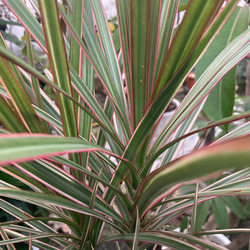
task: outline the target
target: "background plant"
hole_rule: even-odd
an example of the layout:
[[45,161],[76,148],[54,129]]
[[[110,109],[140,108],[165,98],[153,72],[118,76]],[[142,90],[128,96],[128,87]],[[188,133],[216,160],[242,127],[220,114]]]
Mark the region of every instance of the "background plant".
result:
[[[14,243],[21,242],[44,249],[87,249],[96,248],[109,241],[126,241],[131,249],[144,249],[153,244],[165,245],[177,249],[224,249],[215,244],[197,237],[200,234],[211,234],[216,232],[197,232],[204,220],[197,212],[197,206],[208,200],[224,195],[249,194],[249,169],[243,169],[249,166],[249,122],[231,131],[207,148],[196,150],[183,157],[178,157],[184,139],[192,134],[248,117],[250,112],[234,116],[227,112],[214,121],[190,133],[208,95],[228,71],[249,53],[249,30],[243,25],[233,39],[225,42],[225,46],[217,51],[215,56],[203,70],[195,86],[191,89],[161,133],[155,138],[154,133],[164,112],[182,85],[187,75],[205,53],[234,11],[239,13],[232,22],[234,24],[245,10],[235,9],[238,1],[230,0],[223,7],[224,0],[156,1],[150,0],[116,1],[120,46],[115,48],[100,0],[68,1],[65,7],[54,1],[31,1],[41,19],[41,26],[22,1],[3,0],[25,28],[28,64],[8,50],[1,38],[0,57],[1,92],[0,103],[1,138],[0,143],[0,153],[1,171],[24,183],[31,191],[25,189],[5,180],[1,180],[0,195],[36,205],[48,211],[56,217],[36,217],[27,213],[3,199],[0,200],[0,207],[18,220],[1,223],[0,233],[3,239],[0,246],[6,245],[10,249],[15,249]],[[31,43],[31,38],[37,42],[48,57],[50,68],[44,68],[45,76],[36,70]],[[193,208],[188,234],[171,231],[169,224],[173,219]],[[107,98],[103,109],[95,97],[94,82],[96,76],[102,82]],[[45,223],[51,219],[66,224],[70,229],[68,234],[60,234]],[[178,195],[177,189],[188,183],[196,183],[196,191],[186,195]],[[39,86],[39,80],[53,88],[56,95],[55,104]],[[227,174],[203,188],[199,188],[199,181],[218,178],[227,169],[231,169],[231,175]],[[112,226],[113,234],[105,239],[100,238],[105,224]],[[176,14],[181,10],[187,10],[180,26],[175,27]],[[92,123],[98,123],[99,129],[97,135],[92,134]],[[244,14],[246,24],[249,14]],[[159,168],[150,173],[153,166]],[[226,229],[218,232],[232,232]],[[240,232],[250,232],[247,228]],[[228,102],[232,106],[233,98]]]

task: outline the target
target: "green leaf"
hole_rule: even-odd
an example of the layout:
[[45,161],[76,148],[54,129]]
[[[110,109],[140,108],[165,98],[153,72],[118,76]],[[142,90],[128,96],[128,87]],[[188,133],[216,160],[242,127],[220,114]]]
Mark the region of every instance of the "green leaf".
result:
[[115,47],[115,50],[118,52],[119,51],[121,46],[120,45],[119,29],[116,29],[112,35],[113,42]]
[[162,6],[161,21],[161,25],[162,27],[160,32],[159,45],[158,57],[157,62],[157,66],[156,70],[155,77],[157,77],[159,73],[161,67],[165,56],[169,48],[171,42],[173,30],[174,28],[175,17],[178,5],[179,0],[166,0],[168,1],[163,1]]
[[31,13],[25,5],[23,1],[15,0],[4,0],[4,1],[9,7],[13,12],[14,16],[15,14],[16,16],[20,22],[25,28],[25,29],[29,30],[30,34],[38,43],[42,48],[45,52],[46,50],[45,41],[43,35],[42,28],[41,26],[36,19]]
[[197,209],[198,201],[197,203],[198,196],[198,192],[199,184],[197,181],[196,186],[194,200],[192,215],[190,230],[190,234],[193,235],[194,235],[196,225],[197,213]]
[[185,10],[189,0],[180,0],[179,7],[178,8],[178,12],[184,11]]
[[[39,108],[44,109],[44,107],[40,91],[39,79],[32,75],[31,76],[31,84],[34,95],[34,102]],[[31,38],[27,31],[26,33],[25,31],[26,38],[27,56],[28,62],[31,66],[35,68],[35,63],[33,53],[34,55],[34,51],[31,42]],[[48,124],[46,121],[42,120],[42,123],[47,133],[51,130],[50,129]]]
[[83,32],[85,35],[85,44],[80,36],[79,37],[75,30],[70,21],[63,11],[59,8],[62,15],[65,21],[69,27],[69,29],[77,40],[88,59],[107,91],[109,97],[109,101],[112,103],[112,107],[115,111],[120,121],[120,123],[123,127],[123,131],[128,135],[130,134],[129,130],[129,126],[127,117],[127,112],[124,111],[124,106],[121,101],[121,98],[114,82],[105,58],[102,49],[96,36],[95,30],[92,26],[86,12],[84,10],[83,17]]
[[[248,37],[250,32],[250,30],[247,30],[238,37],[233,40],[215,59],[208,67],[197,81],[193,87],[188,93],[183,101],[180,106],[171,118],[166,128],[160,135],[157,143],[158,147],[162,145],[176,129],[183,121],[198,105],[219,81],[228,71],[231,68],[237,63],[239,62],[240,58],[243,58],[241,52],[246,55],[250,49],[250,45]],[[148,114],[150,111],[151,115],[149,119],[156,115],[153,111],[154,111],[161,107],[158,101],[162,103],[164,98],[169,95],[176,82],[174,77],[169,84],[163,90],[157,97],[157,98],[149,109]],[[237,53],[234,52],[234,57],[230,56],[231,52],[228,51],[232,50],[234,51],[238,49],[242,51]],[[239,41],[242,45],[236,45]],[[155,147],[152,151],[156,151]],[[145,121],[143,119],[142,123]],[[149,125],[151,123],[148,121]]]
[[203,202],[197,206],[196,225],[195,223],[195,232],[200,231],[205,222],[207,218],[210,205],[210,201],[205,201]]
[[[192,111],[205,97],[213,85],[215,85],[219,80],[227,71],[230,66],[236,63],[248,53],[250,45],[248,37],[250,31],[247,31],[237,38],[225,49],[221,53],[207,69],[205,73],[200,77],[199,82],[201,82],[191,89],[181,105],[169,122],[166,132],[167,133],[166,137],[167,139],[178,126]],[[161,112],[164,112],[165,97],[169,94],[168,87],[158,95],[156,99],[150,107],[131,139],[129,144],[127,147],[123,157],[131,161],[133,161],[147,139],[149,134],[160,117]],[[128,170],[127,170],[122,163],[118,166],[116,174],[112,181],[113,186],[119,186],[121,181],[126,175]],[[235,51],[236,47],[239,50],[232,59],[230,55],[231,50]],[[108,200],[112,198],[111,192],[107,192]],[[175,84],[175,78],[173,78],[172,83]],[[220,68],[219,72],[217,71],[218,67]],[[138,183],[134,184],[138,186]]]
[[[151,242],[149,243],[157,244],[170,247],[175,249],[196,250],[200,249],[200,245],[203,249],[224,250],[225,248],[213,243],[210,241],[206,241],[190,235],[177,232],[163,231],[165,232],[159,231],[150,231],[148,232],[142,232],[138,234],[139,241],[145,242],[146,243]],[[132,234],[118,234],[107,237],[99,243],[102,244],[109,241],[122,240],[129,241],[133,241],[133,239],[134,235]],[[143,249],[145,248],[141,248],[139,249]]]
[[105,15],[105,13],[102,7],[101,1],[94,1],[92,4],[93,9],[96,21],[96,23],[102,46],[107,63],[108,66],[118,93],[120,100],[121,104],[124,106],[123,109],[124,111],[125,105],[125,98],[123,90],[123,84],[120,70],[118,60],[112,38]]
[[1,105],[0,114],[0,118],[1,122],[4,126],[4,127],[8,129],[9,131],[18,133],[23,132],[28,132],[27,128],[25,127],[18,117],[18,116],[8,104],[6,100],[1,95],[0,97],[0,107]]
[[16,22],[8,20],[0,19],[0,25],[10,25],[23,26],[18,22]]
[[176,33],[167,54],[166,54],[159,74],[157,79],[153,96],[154,98],[160,92],[163,87],[172,77],[188,58],[194,50],[202,36],[205,32],[208,26],[212,21],[214,17],[219,10],[224,1],[223,0],[217,1],[209,0],[205,1],[201,0],[190,0],[183,20]]
[[0,142],[0,146],[1,150],[0,155],[0,162],[3,164],[8,164],[12,162],[18,162],[41,157],[46,157],[54,155],[62,154],[68,152],[81,152],[101,150],[108,152],[101,147],[81,139],[64,137],[53,136],[49,136],[30,134],[17,134],[16,138],[12,135],[1,135]]
[[225,205],[221,198],[222,197],[217,197],[219,198],[214,198],[212,201],[212,209],[215,220],[217,223],[219,228],[222,229],[228,229],[229,227],[229,219],[227,210]]
[[[5,240],[9,240],[9,238],[5,231],[1,226],[0,228],[0,234],[4,241]],[[8,250],[16,250],[16,249],[13,244],[7,244],[7,246]]]
[[[45,207],[48,211],[51,208],[46,204],[50,204],[52,207],[55,206],[66,209],[70,211],[75,211],[79,213],[84,214],[90,215],[101,219],[120,231],[120,227],[118,226],[101,213],[89,208],[82,205],[78,203],[74,202],[62,197],[40,193],[30,192],[32,191],[26,191],[8,188],[4,188],[0,187],[0,195],[5,197],[9,197],[15,199],[21,200],[32,204],[40,204],[41,207]],[[116,218],[112,218],[116,220],[116,223],[121,219],[117,214]]]
[[[247,29],[248,25],[249,14],[249,10],[247,6],[242,8],[238,7],[235,10],[217,36],[195,68],[196,79],[198,79],[206,68],[218,54],[222,49],[226,47],[232,40],[240,34]],[[235,91],[236,69],[237,68],[233,68],[230,72],[228,72],[210,94],[204,107],[205,114],[213,121],[218,120],[232,115],[234,103]],[[227,128],[227,126],[222,126],[223,130]],[[213,111],[216,110],[216,112]]]
[[151,8],[152,0],[135,0],[130,2],[129,10],[130,14],[129,16],[130,34],[130,49],[131,51],[130,58],[132,81],[132,106],[133,110],[131,116],[132,114],[132,120],[134,124],[134,127],[136,127],[145,113],[147,107],[147,103],[146,99],[148,95],[147,93],[148,79],[148,68],[149,60],[148,53],[150,44],[148,39],[150,30],[150,22]]
[[232,196],[227,196],[223,197],[220,197],[220,198],[224,204],[226,206],[237,216],[242,219],[242,218],[246,217],[245,216],[244,210],[241,204],[237,198]]
[[[111,130],[107,131],[112,134],[110,131],[113,131],[113,134],[116,134],[114,129],[99,105],[93,95],[79,76],[71,66],[70,69],[71,79],[76,86],[77,90],[82,94],[83,98],[87,100],[88,107],[94,110],[96,116],[92,116],[101,126],[104,130]],[[4,48],[0,47],[0,52],[1,56],[2,56],[8,60],[12,61],[16,64],[20,66],[27,71],[55,89],[67,97],[84,110],[87,111],[82,105],[75,101],[72,97],[46,77],[40,73],[20,58],[18,57],[12,52]],[[55,105],[50,101],[44,98],[43,99],[43,103],[47,112],[52,116],[59,121],[61,119],[57,109],[54,108]],[[5,91],[0,88],[1,92],[6,96],[7,95],[6,91]],[[88,115],[93,115],[89,110]],[[119,147],[123,147],[121,143],[119,143]],[[116,143],[118,139],[116,135]]]
[[24,45],[24,42],[18,39],[18,37],[13,34],[7,33],[3,31],[0,32],[4,39],[5,40],[15,44],[18,46],[20,46]]
[[[49,4],[42,0],[39,3],[43,25],[47,48],[48,50],[50,63],[53,76],[55,83],[60,87],[68,94],[73,97],[72,88],[70,79],[69,66],[68,67],[66,52],[58,15],[57,6],[56,1],[53,1]],[[60,112],[62,120],[64,135],[68,137],[78,137],[79,134],[78,131],[76,113],[75,106],[72,101],[62,94],[57,92],[57,97],[59,105]],[[80,154],[73,154],[69,156],[76,162],[80,163]],[[74,175],[79,179],[81,179],[81,175],[73,170],[72,170]],[[53,23],[53,25],[49,24]]]
[[132,95],[129,93],[132,93],[131,70],[130,57],[129,36],[129,1],[117,0],[116,2],[117,6],[117,10],[119,26],[118,27],[120,35],[121,49],[123,62],[123,66],[125,74],[125,79],[128,95],[130,105],[132,104],[133,100]]
[[16,113],[18,113],[20,119],[28,131],[36,133],[41,133],[45,132],[45,131],[39,119],[34,110],[28,97],[18,81],[17,80],[7,61],[1,57],[0,58],[0,72],[2,80],[4,87],[8,93],[12,103],[16,108]]
[[189,222],[189,221],[188,217],[184,216],[181,221],[180,224],[180,232],[184,232],[185,229],[187,229]]
[[[54,80],[56,84],[60,87],[67,93],[72,96],[72,92],[69,73],[66,56],[65,49],[60,26],[57,10],[56,2],[52,0],[50,5],[46,4],[46,1],[39,1],[44,28],[46,41],[48,47],[49,57],[52,69]],[[65,136],[77,137],[78,133],[77,130],[75,109],[73,103],[66,97],[58,92],[59,109],[60,108]],[[50,25],[51,22],[54,25]]]
[[[77,78],[83,80],[84,83],[86,83],[86,87],[87,87],[90,93],[93,94],[95,89],[94,82],[94,70],[87,58],[83,53],[80,49],[82,57],[80,62],[78,63],[82,63],[82,70],[80,66],[79,71],[80,74],[75,74]],[[79,126],[79,135],[86,139],[87,140],[91,141],[92,123],[93,121],[89,114],[83,110],[78,109],[79,115],[78,121],[80,121]],[[82,154],[82,164],[83,166],[87,166],[88,158],[89,154],[88,153],[87,153]],[[87,5],[92,5],[90,1],[84,1],[84,8],[88,10],[90,7]],[[85,107],[90,110],[91,109],[87,107],[88,105],[83,101],[81,101],[84,107]],[[74,82],[72,78],[72,67],[70,67],[70,73],[72,82]],[[75,90],[78,92],[80,88],[76,86]],[[89,105],[91,108],[95,106],[93,105]],[[85,85],[81,82],[80,86]],[[81,31],[79,30],[81,33],[82,31],[82,25],[81,27]],[[79,16],[79,10],[77,10],[78,14]],[[76,1],[74,4],[78,5],[77,4]],[[76,22],[79,20],[75,20]],[[82,10],[82,8],[79,9]],[[82,15],[81,18],[82,20]],[[100,117],[99,115],[98,118]]]
[[139,238],[138,236],[140,228],[140,218],[139,214],[138,207],[136,207],[136,223],[134,237],[132,250],[137,250],[138,248],[138,242],[139,242],[138,238]]
[[[78,74],[80,73],[81,57],[81,52],[80,47],[76,40],[75,40],[74,36],[69,37],[71,38],[70,43],[71,41],[70,48],[70,62],[72,66]],[[82,36],[82,22],[79,22],[79,20],[82,20],[83,7],[84,7],[83,3],[80,1],[74,1],[73,10],[72,20],[72,24],[74,27],[76,31],[79,36]]]
[[154,171],[144,179],[139,188],[137,194],[137,199],[134,206],[138,205],[140,216],[144,216],[147,211],[157,202],[172,192],[171,190],[175,187],[187,183],[194,182],[203,178],[212,178],[211,174],[222,170],[234,168],[245,168],[249,166],[249,154],[250,144],[249,146],[250,135],[237,139],[214,145],[208,148],[204,148],[170,163]]
[[[150,34],[149,44],[148,51],[149,60],[147,81],[148,81],[146,88],[147,88],[147,95],[146,100],[147,104],[150,99],[154,85],[155,80],[156,68],[159,61],[158,55],[160,55],[164,53],[158,46],[159,46],[160,28],[161,22],[160,24],[161,18],[161,1],[153,1],[153,3],[151,3],[151,17],[149,30]],[[168,44],[166,41],[170,41],[165,33],[163,36],[165,37],[165,41],[164,43],[167,48]],[[164,16],[164,21],[168,20],[174,20],[166,16]],[[172,28],[172,25],[169,21],[168,25],[169,29],[168,30]],[[175,13],[173,10],[173,14]]]
[[[57,247],[51,246],[48,244],[41,241],[38,241],[38,239],[51,238],[58,238],[57,241],[60,240],[61,236],[56,233],[46,233],[33,230],[28,230],[24,227],[18,226],[6,226],[6,230],[11,237],[10,238],[12,239],[2,241],[0,242],[0,246],[3,246],[7,244],[14,243],[18,243],[25,242],[28,244],[31,242],[33,246],[41,247],[41,249],[52,250],[58,250],[58,245]],[[68,238],[77,240],[79,238],[72,236],[68,235],[67,239]],[[31,234],[32,232],[32,235],[28,235],[30,231]],[[17,231],[21,231],[22,233],[17,232]],[[27,246],[26,244],[25,247]]]
[[[33,217],[19,208],[14,206],[14,205],[2,199],[0,199],[1,208],[6,212],[11,214],[16,218],[23,221],[25,224],[26,225],[33,228],[34,229],[45,232],[50,233],[55,233],[55,231],[45,223],[40,220],[38,220]],[[64,217],[62,217],[65,223],[69,222],[70,225],[71,223],[65,215]],[[7,224],[10,223],[9,221]]]

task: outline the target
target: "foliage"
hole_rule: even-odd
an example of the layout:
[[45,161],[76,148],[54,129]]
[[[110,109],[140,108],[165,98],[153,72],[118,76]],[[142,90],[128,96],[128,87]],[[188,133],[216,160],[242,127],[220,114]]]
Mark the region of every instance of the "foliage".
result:
[[[195,231],[205,221],[196,206],[217,197],[249,194],[249,122],[236,128],[209,146],[198,149],[198,145],[190,154],[180,157],[184,139],[193,134],[248,117],[249,113],[234,115],[222,112],[219,119],[196,130],[191,130],[208,95],[225,74],[250,52],[249,31],[243,29],[221,48],[201,73],[194,87],[190,90],[160,134],[155,136],[157,126],[168,106],[182,85],[187,75],[205,53],[222,29],[238,22],[239,15],[233,15],[238,1],[232,0],[223,5],[224,0],[157,1],[153,0],[116,0],[119,40],[115,47],[100,0],[66,1],[68,5],[63,7],[55,1],[31,0],[43,25],[40,25],[21,0],[3,0],[26,30],[27,64],[6,48],[3,37],[0,42],[0,73],[1,77],[0,94],[0,121],[2,126],[0,130],[0,170],[24,184],[29,190],[4,180],[0,180],[0,196],[19,200],[41,207],[56,217],[36,217],[25,212],[4,199],[0,199],[0,207],[17,220],[1,223],[0,232],[3,239],[0,246],[7,245],[9,249],[15,249],[14,243],[23,242],[41,249],[95,249],[110,241],[125,241],[133,249],[144,249],[153,244],[165,245],[177,249],[224,249],[214,243],[201,239],[197,235],[212,233]],[[44,68],[44,75],[35,69],[31,38],[37,42],[48,58],[51,67]],[[169,225],[173,219],[194,208],[188,233],[174,232]],[[95,77],[100,80],[107,96],[103,109],[95,96]],[[63,223],[71,229],[68,234],[58,233],[45,222],[52,220]],[[39,86],[39,80],[54,89],[57,97],[54,103]],[[179,188],[191,183],[196,183],[196,191],[185,195],[177,192]],[[186,9],[184,18],[179,26],[174,27],[177,12]],[[105,238],[101,238],[105,224],[113,229],[113,234]],[[209,179],[215,180],[204,188],[198,184]],[[93,124],[98,124],[98,134],[92,133]],[[230,97],[223,105],[231,105],[234,100]],[[223,170],[231,170],[226,175]]]

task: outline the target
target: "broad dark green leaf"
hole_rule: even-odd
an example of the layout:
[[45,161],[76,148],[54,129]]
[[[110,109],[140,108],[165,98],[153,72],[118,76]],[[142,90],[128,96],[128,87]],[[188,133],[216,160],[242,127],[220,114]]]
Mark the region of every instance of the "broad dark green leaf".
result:
[[219,198],[214,198],[212,201],[212,209],[215,220],[218,225],[219,228],[222,229],[228,229],[229,227],[229,221],[228,212],[226,207],[221,197],[217,197]]
[[120,44],[119,29],[117,29],[113,32],[112,37],[116,52],[118,52],[120,49],[121,45]]
[[210,201],[205,201],[203,202],[197,206],[197,214],[195,228],[195,232],[200,231],[206,220],[207,219],[210,205]]
[[[196,79],[198,79],[206,68],[218,54],[221,50],[227,46],[232,40],[240,34],[247,29],[249,20],[249,11],[248,7],[237,7],[215,39],[201,59],[197,65],[195,71]],[[219,120],[226,117],[232,115],[234,103],[235,91],[236,70],[235,66],[231,71],[226,74],[220,82],[214,89],[209,96],[205,105],[204,110],[207,116],[213,121]],[[222,126],[223,129],[227,129],[227,126]]]
[[227,207],[237,216],[242,219],[246,216],[245,215],[243,207],[240,202],[236,197],[230,196],[223,196],[225,197],[220,197],[221,200],[223,204]]

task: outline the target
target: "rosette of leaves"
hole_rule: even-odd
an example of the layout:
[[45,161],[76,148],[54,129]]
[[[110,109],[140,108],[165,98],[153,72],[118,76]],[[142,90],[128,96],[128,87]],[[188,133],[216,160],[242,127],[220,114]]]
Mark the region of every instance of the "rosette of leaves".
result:
[[[246,123],[231,131],[208,147],[194,150],[189,154],[179,158],[184,139],[192,134],[248,117],[249,113],[237,115],[227,114],[197,130],[191,130],[208,95],[228,71],[250,52],[249,30],[243,27],[235,38],[225,43],[205,68],[194,86],[188,93],[170,120],[155,139],[154,133],[164,112],[182,85],[188,73],[192,70],[223,28],[236,8],[238,1],[211,0],[169,1],[142,0],[116,1],[120,47],[115,48],[102,5],[100,0],[67,1],[65,9],[54,0],[31,0],[33,6],[41,20],[41,26],[21,0],[3,0],[26,30],[28,64],[15,56],[1,38],[0,57],[1,92],[0,109],[1,134],[0,139],[0,170],[28,186],[28,191],[4,180],[0,182],[0,196],[20,200],[47,210],[53,217],[34,217],[1,198],[0,207],[17,219],[2,224],[0,228],[2,239],[0,246],[6,245],[10,249],[15,249],[15,243],[22,242],[44,249],[96,249],[108,241],[125,241],[131,249],[143,249],[156,244],[178,249],[224,249],[214,243],[199,238],[198,234],[207,234],[216,232],[197,232],[195,228],[200,219],[197,215],[197,205],[219,196],[242,194],[249,194],[249,130],[250,123]],[[193,213],[189,233],[173,232],[169,226],[172,220],[191,209]],[[48,57],[50,67],[44,69],[45,76],[36,70],[31,43],[32,37]],[[103,109],[99,104],[94,91],[94,77],[100,78],[107,97]],[[57,232],[45,222],[51,220],[63,223],[70,229],[67,234]],[[188,195],[178,195],[178,188],[189,183],[197,183],[196,192]],[[56,95],[56,102],[52,101],[39,87],[39,80],[53,88]],[[225,170],[231,170],[231,174],[218,179],[204,189],[199,189],[199,182],[208,179],[217,179]],[[113,230],[112,235],[102,239],[103,227],[108,224]],[[176,28],[175,22],[178,10],[185,10],[184,18]],[[99,130],[95,136],[92,132],[93,123],[98,124]],[[230,30],[235,26],[233,21]],[[244,22],[248,21],[248,13]],[[153,166],[158,169],[152,171]]]

